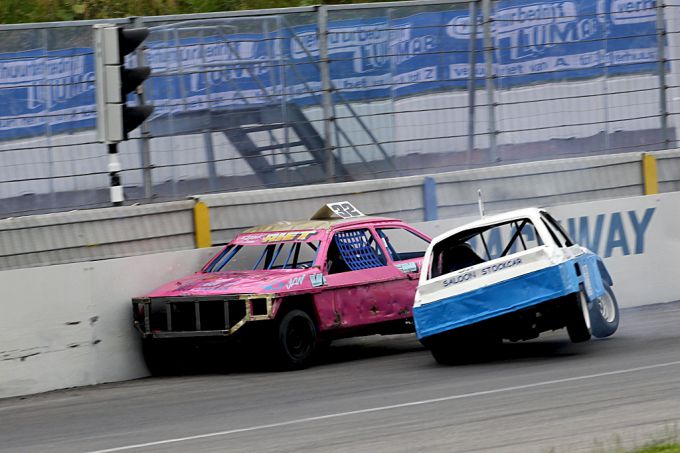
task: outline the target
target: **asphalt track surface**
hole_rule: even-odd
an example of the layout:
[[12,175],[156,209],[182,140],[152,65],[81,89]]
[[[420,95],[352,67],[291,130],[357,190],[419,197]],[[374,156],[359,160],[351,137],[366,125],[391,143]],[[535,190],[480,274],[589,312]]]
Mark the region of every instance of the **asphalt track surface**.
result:
[[516,452],[596,452],[620,446],[628,447],[668,436],[680,437],[680,302],[623,310],[619,330],[613,337],[572,345],[562,330],[529,342],[504,344],[499,358],[478,363],[447,367],[438,365],[411,335],[344,340],[331,347],[324,361],[311,369],[294,372],[267,372],[247,364],[228,372],[164,378],[153,378],[0,400],[0,452],[85,452],[89,451],[194,452],[250,451],[259,452],[398,452],[405,451]]

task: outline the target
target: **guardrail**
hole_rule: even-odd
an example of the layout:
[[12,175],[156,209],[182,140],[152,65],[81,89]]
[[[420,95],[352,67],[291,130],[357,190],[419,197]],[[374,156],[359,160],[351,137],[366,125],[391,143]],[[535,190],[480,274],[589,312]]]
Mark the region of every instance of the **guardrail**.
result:
[[0,220],[0,269],[12,269],[123,257],[163,251],[194,249],[195,226],[192,212],[194,201],[182,201],[148,205],[98,209],[12,218]]
[[469,216],[477,212],[477,191],[481,188],[488,213],[531,205],[551,205],[680,190],[680,150],[644,154],[630,153],[518,164],[428,175],[276,189],[194,196],[193,200],[22,217],[0,220],[0,270],[113,258],[158,252],[189,249],[227,243],[237,232],[252,226],[280,220],[306,219],[320,206],[332,200],[348,199],[367,214],[396,217],[412,222]]

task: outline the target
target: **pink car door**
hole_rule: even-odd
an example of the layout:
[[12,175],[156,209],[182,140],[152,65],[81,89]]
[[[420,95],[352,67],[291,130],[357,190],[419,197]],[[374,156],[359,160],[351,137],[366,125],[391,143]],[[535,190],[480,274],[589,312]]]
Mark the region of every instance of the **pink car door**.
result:
[[352,327],[397,319],[410,313],[413,298],[413,294],[410,295],[410,305],[405,307],[406,294],[399,294],[404,291],[404,282],[408,279],[407,275],[394,265],[383,247],[382,242],[371,229],[365,227],[336,231],[330,241],[327,250],[325,264],[325,271],[328,287],[326,291],[331,294],[334,313],[333,327]]
[[430,239],[415,231],[398,224],[397,225],[381,226],[376,228],[376,234],[380,239],[392,263],[405,277],[398,282],[394,295],[396,304],[401,308],[406,307],[410,316],[422,264],[422,259],[429,244]]

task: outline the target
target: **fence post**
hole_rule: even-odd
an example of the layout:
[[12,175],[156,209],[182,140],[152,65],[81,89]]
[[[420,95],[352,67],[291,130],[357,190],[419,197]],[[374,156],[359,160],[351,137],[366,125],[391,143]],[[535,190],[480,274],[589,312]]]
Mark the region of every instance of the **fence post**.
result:
[[[213,144],[211,125],[208,123],[202,133],[208,174],[208,187],[211,192],[218,190],[217,179],[216,162]],[[207,100],[208,112],[212,111],[212,94],[210,77],[206,73],[205,80],[205,87]],[[207,66],[205,55],[205,29],[201,27],[201,42],[200,49],[202,63]]]
[[476,53],[477,31],[477,0],[470,1],[469,11],[471,28],[469,47],[469,70],[468,101],[468,143],[467,166],[470,167],[471,159],[475,144],[475,126],[476,82]]
[[680,0],[663,0],[664,9],[669,13],[664,15],[664,20],[666,36],[668,42],[668,46],[665,50],[665,55],[670,69],[666,75],[667,88],[666,89],[666,95],[671,101],[669,107],[668,118],[669,126],[669,148],[673,149],[678,147],[678,136],[680,133],[680,111],[675,100],[680,98],[680,13]]
[[49,70],[47,66],[49,61],[48,54],[48,49],[50,49],[50,42],[49,29],[46,28],[42,30],[42,43],[43,47],[42,51],[44,58],[43,78],[42,82],[45,88],[44,93],[44,105],[42,113],[44,115],[48,172],[49,177],[48,181],[49,195],[49,209],[55,209],[58,205],[56,196],[55,179],[55,165],[53,153],[51,119],[50,111],[52,106],[52,90],[48,89],[50,87],[48,78],[49,74]]
[[494,88],[494,84],[495,78],[493,60],[493,38],[491,34],[491,25],[492,21],[491,12],[491,4],[492,0],[482,0],[483,18],[483,34],[484,48],[485,70],[485,77],[488,108],[489,136],[489,163],[493,163],[498,161],[496,146],[497,135],[495,115]]
[[[143,179],[144,195],[144,199],[148,202],[152,201],[153,197],[153,187],[152,170],[153,166],[151,162],[150,145],[151,134],[149,128],[148,121],[143,121],[140,127],[141,138],[139,142],[139,148]],[[144,45],[138,47],[135,53],[138,66],[145,66]],[[147,100],[144,88],[137,91],[137,100],[140,105],[144,105]],[[142,17],[136,17],[133,23],[135,27],[139,28],[144,27],[144,22]]]
[[657,0],[656,5],[656,30],[658,61],[659,83],[659,96],[661,129],[663,140],[663,149],[668,149],[670,140],[668,134],[668,115],[666,97],[667,86],[666,81],[666,68],[665,47],[666,35],[664,12],[664,0]]
[[320,69],[322,88],[323,127],[325,151],[325,170],[327,182],[335,182],[335,162],[333,156],[334,147],[333,146],[333,123],[335,119],[333,115],[332,85],[330,77],[330,63],[328,47],[328,11],[326,7],[322,5],[317,10]]

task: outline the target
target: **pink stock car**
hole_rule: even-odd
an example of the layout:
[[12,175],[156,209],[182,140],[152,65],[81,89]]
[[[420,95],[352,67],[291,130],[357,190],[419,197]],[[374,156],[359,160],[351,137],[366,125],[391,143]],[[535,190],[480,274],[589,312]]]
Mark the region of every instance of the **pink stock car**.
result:
[[264,343],[265,348],[283,368],[302,368],[309,364],[319,346],[336,338],[372,334],[413,332],[412,307],[422,259],[430,240],[428,236],[399,220],[365,216],[347,202],[327,204],[308,221],[282,222],[252,228],[242,232],[195,274],[169,283],[142,297],[133,299],[134,326],[143,336],[145,357],[152,372],[162,372],[174,356],[170,349],[181,339],[193,342],[209,339]]

